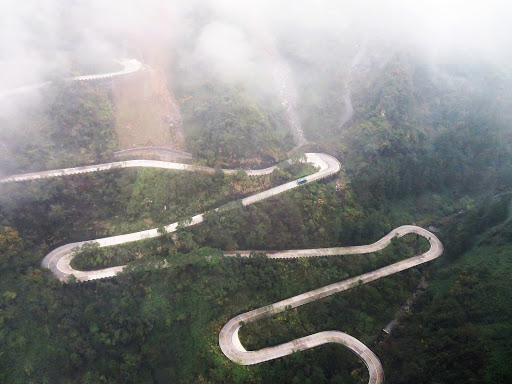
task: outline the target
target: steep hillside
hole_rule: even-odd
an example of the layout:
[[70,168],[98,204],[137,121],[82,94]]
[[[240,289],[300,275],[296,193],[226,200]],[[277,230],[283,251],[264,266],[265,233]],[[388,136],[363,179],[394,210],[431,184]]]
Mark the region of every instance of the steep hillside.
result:
[[[375,200],[388,199],[418,194],[428,190],[437,192],[448,189],[471,193],[493,190],[499,191],[511,187],[512,161],[510,126],[512,122],[507,111],[510,105],[510,93],[505,85],[511,83],[511,79],[496,66],[488,64],[468,68],[468,72],[462,75],[455,73],[443,62],[433,65],[420,55],[405,51],[396,53],[371,81],[360,87],[355,96],[355,117],[351,129],[341,131],[338,139],[341,151],[345,154],[346,166],[352,178],[354,187],[359,193],[372,195]],[[458,64],[464,58],[450,57],[445,61],[452,65]]]
[[131,76],[114,81],[112,89],[116,118],[116,134],[120,149],[126,149],[143,146],[167,146],[174,149],[183,149],[184,142],[182,133],[180,112],[167,87],[165,76],[160,69],[149,66],[145,66],[144,70]]
[[117,146],[114,131],[115,121],[114,108],[107,88],[94,86],[86,82],[73,82],[69,83],[59,83],[42,89],[41,98],[32,103],[24,103],[20,96],[20,106],[9,115],[0,117],[0,170],[7,174],[75,166],[102,162],[109,158]]
[[400,321],[392,336],[378,347],[387,371],[386,378],[393,383],[506,383],[512,381],[512,372],[510,368],[512,328],[510,321],[512,314],[512,290],[509,277],[512,272],[512,222],[506,219],[510,196],[489,203],[459,217],[445,234],[445,242],[451,249],[448,257],[456,260],[452,263],[445,263],[431,275],[431,284],[426,293]]

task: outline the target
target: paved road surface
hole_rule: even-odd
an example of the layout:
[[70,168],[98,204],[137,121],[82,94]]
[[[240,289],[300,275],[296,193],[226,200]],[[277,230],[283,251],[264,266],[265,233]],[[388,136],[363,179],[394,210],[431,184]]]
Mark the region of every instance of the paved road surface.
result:
[[[222,329],[219,335],[219,344],[225,355],[233,361],[245,365],[257,364],[290,354],[296,351],[308,349],[327,343],[339,343],[344,345],[360,356],[368,367],[370,377],[369,383],[375,384],[384,382],[384,374],[379,359],[363,344],[349,335],[335,331],[321,332],[284,344],[255,351],[246,351],[238,338],[238,330],[245,324],[267,317],[272,316],[289,308],[294,308],[375,280],[385,277],[430,261],[440,256],[444,250],[442,244],[435,235],[424,229],[416,226],[406,225],[397,228],[373,244],[361,246],[267,252],[267,258],[288,258],[311,257],[354,254],[364,254],[382,250],[390,244],[393,237],[400,237],[410,233],[415,233],[427,239],[430,244],[430,249],[425,253],[361,275],[311,291],[234,317]],[[225,253],[226,256],[249,256],[250,250],[237,252]]]
[[116,61],[124,67],[121,71],[112,72],[93,75],[79,76],[71,78],[70,80],[81,81],[85,81],[101,79],[119,76],[128,74],[133,73],[139,71],[142,67],[142,63],[135,59],[120,59]]
[[[115,72],[98,74],[94,75],[80,76],[69,78],[66,80],[77,81],[83,81],[103,79],[108,78],[129,74],[137,71],[142,68],[142,63],[135,59],[119,59],[118,62],[124,67],[123,70]],[[37,90],[51,84],[51,81],[41,82],[42,83],[31,84],[11,89],[0,91],[0,97],[9,97],[23,94]]]
[[[424,229],[414,226],[401,226],[373,244],[361,246],[278,251],[266,251],[268,258],[287,258],[310,257],[368,253],[380,250],[390,244],[392,238],[396,236],[400,237],[409,233],[415,233],[426,238],[432,247],[424,254],[330,285],[236,316],[225,325],[219,334],[219,345],[226,356],[234,362],[246,365],[257,364],[290,354],[296,351],[308,349],[327,343],[339,343],[350,349],[362,359],[368,368],[370,378],[368,383],[375,384],[385,381],[382,366],[377,356],[358,340],[344,333],[336,331],[327,331],[308,336],[277,346],[267,348],[257,351],[246,351],[238,338],[239,329],[243,324],[276,314],[285,310],[303,305],[351,288],[413,267],[437,258],[442,254],[443,246],[436,236]],[[94,271],[79,271],[71,268],[70,263],[77,247],[87,243],[96,242],[102,247],[116,245],[160,236],[159,231],[155,229],[64,245],[50,252],[42,261],[42,267],[50,269],[61,281],[67,281],[72,274],[80,281],[85,281],[115,276],[126,267],[121,266]],[[23,181],[62,176],[120,168],[139,167],[151,167],[198,172],[216,172],[212,168],[169,162],[146,160],[130,160],[97,165],[38,172],[10,176],[0,179],[0,183]],[[317,167],[317,172],[307,176],[307,183],[333,175],[340,170],[341,166],[338,160],[326,154],[308,153],[306,160]],[[246,206],[271,197],[299,186],[295,180],[242,199],[241,203]],[[251,176],[270,174],[276,167],[272,167],[260,170],[250,170],[246,173]],[[192,216],[188,226],[199,224],[203,221],[203,214]],[[225,252],[225,256],[248,256],[251,251]],[[175,232],[179,223],[173,223],[165,227],[166,232]],[[227,173],[234,173],[238,170],[223,170]]]
[[[351,288],[413,267],[437,258],[442,254],[443,246],[436,236],[424,229],[414,226],[403,226],[396,229],[375,243],[363,246],[294,250],[267,252],[268,258],[287,258],[310,257],[353,254],[363,254],[377,251],[386,247],[394,236],[402,236],[409,233],[415,233],[428,239],[431,247],[426,253],[365,274],[317,289],[234,317],[223,327],[219,335],[219,345],[224,354],[234,362],[245,365],[251,365],[275,359],[295,352],[312,348],[327,343],[336,343],[344,345],[358,355],[365,363],[369,372],[369,383],[374,384],[384,383],[384,373],[380,362],[376,355],[358,340],[347,334],[337,331],[326,331],[307,336],[284,344],[255,351],[246,351],[239,340],[238,333],[242,325],[283,311],[289,308],[294,308]],[[61,281],[67,281],[72,274],[80,281],[85,281],[115,276],[126,267],[121,266],[94,271],[79,271],[71,268],[70,263],[77,248],[86,243],[97,242],[101,247],[121,244],[160,236],[159,231],[155,228],[150,230],[64,245],[50,252],[42,261],[42,267],[50,269]],[[215,169],[178,163],[148,160],[129,160],[104,164],[30,173],[10,176],[0,179],[0,183],[23,181],[93,172],[119,168],[140,167],[150,167],[189,171],[214,173]],[[307,183],[327,177],[338,172],[341,166],[336,158],[323,154],[307,153],[307,161],[315,165],[318,170],[307,177]],[[132,73],[141,69],[142,64],[136,60],[125,59],[118,61],[125,67],[122,71],[103,74],[76,77],[68,80],[85,81],[107,78]],[[248,197],[241,200],[242,205],[246,206],[271,197],[299,186],[296,180]],[[10,96],[34,90],[46,86],[50,82],[46,82],[0,92],[0,97]],[[276,167],[271,167],[267,169],[246,171],[249,176],[270,174]],[[203,215],[199,214],[192,217],[187,226],[198,224],[203,221]],[[248,256],[251,251],[240,251],[236,253],[225,253],[226,256]],[[179,223],[172,223],[165,227],[166,232],[175,232]],[[351,107],[349,92],[345,97],[348,106]],[[348,121],[353,111],[349,108],[348,115],[343,119]],[[227,173],[234,173],[238,170],[223,170]],[[299,126],[298,131],[302,133]]]
[[[78,281],[85,281],[114,276],[123,270],[125,266],[116,267],[93,271],[80,271],[72,269],[70,264],[77,247],[87,243],[97,242],[101,247],[123,244],[129,242],[152,238],[160,236],[157,227],[149,230],[64,245],[50,252],[42,261],[42,267],[50,269],[59,279],[66,281],[72,274]],[[113,169],[136,167],[149,167],[178,170],[214,173],[215,169],[211,168],[178,163],[148,160],[131,160],[127,161],[116,162],[97,165],[37,172],[10,176],[0,179],[0,183],[16,182],[71,175]],[[321,179],[336,173],[340,170],[341,166],[337,159],[329,155],[312,153],[308,153],[305,158],[319,170],[306,178],[309,182]],[[299,186],[295,180],[253,195],[240,200],[243,206],[253,204]],[[253,176],[270,174],[276,167],[271,167],[266,169],[246,171],[248,175]],[[195,225],[203,222],[203,213],[193,216],[187,226]],[[170,233],[177,230],[178,221],[163,228]],[[238,170],[223,170],[229,174],[234,174]]]

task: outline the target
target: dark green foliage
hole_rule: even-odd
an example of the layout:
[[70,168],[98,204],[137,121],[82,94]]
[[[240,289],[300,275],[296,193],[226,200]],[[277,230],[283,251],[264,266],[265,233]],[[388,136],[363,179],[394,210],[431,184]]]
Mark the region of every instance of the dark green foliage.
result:
[[[70,176],[57,179],[47,179],[0,185],[0,214],[21,229],[24,237],[34,239],[52,245],[68,240],[78,241],[167,225],[259,191],[277,184],[280,180],[274,180],[274,176],[250,177],[243,173],[238,173],[232,176],[222,176],[192,172],[186,172],[152,169],[126,169]],[[294,171],[301,173],[308,167],[303,165]],[[294,176],[284,171],[284,178]]]
[[[356,118],[352,126],[339,133],[341,148],[346,154],[345,166],[355,191],[366,200],[382,201],[430,191],[438,192],[449,189],[469,193],[510,188],[512,169],[511,137],[508,128],[511,122],[505,111],[509,108],[500,86],[496,87],[496,81],[507,83],[509,79],[496,68],[490,66],[483,69],[484,81],[477,77],[461,79],[435,68],[428,67],[422,58],[415,55],[403,53],[395,55],[363,91],[365,97],[356,96]],[[494,82],[484,80],[486,76],[495,76]],[[473,83],[474,87],[468,88],[468,83]]]
[[[417,283],[419,274],[417,270],[408,272],[407,276],[362,286],[310,304],[244,326],[240,332],[241,341],[247,348],[253,350],[277,344],[325,330],[341,330],[368,343],[374,340],[390,317],[398,308],[400,302],[404,302]],[[342,256],[314,259],[303,259],[295,261],[300,268],[293,268],[293,276],[285,274],[283,277],[271,276],[270,280],[286,279],[291,287],[295,286],[294,279],[299,280],[304,291],[315,288],[317,284],[311,271],[311,267],[319,268],[323,281],[335,282],[373,270],[414,256],[413,248],[408,245],[411,241],[412,237],[395,240],[392,245],[380,252],[368,255]],[[297,286],[296,290],[300,291],[301,287]]]
[[191,132],[188,137],[189,147],[192,152],[199,159],[203,159],[208,165],[256,167],[263,165],[273,164],[277,161],[285,158],[283,152],[285,148],[282,143],[285,134],[278,128],[282,123],[279,110],[267,111],[245,95],[238,89],[216,84],[207,84],[195,90],[195,97],[184,105],[185,122]]
[[[296,72],[309,68],[299,81],[300,106],[306,133],[322,147],[341,154],[346,173],[334,180],[305,186],[245,209],[236,201],[244,196],[305,174],[296,164],[284,165],[267,178],[251,179],[242,171],[231,177],[219,170],[226,164],[249,165],[255,168],[284,159],[284,152],[293,146],[279,101],[251,96],[243,86],[229,86],[219,81],[175,76],[190,147],[201,160],[218,168],[214,175],[176,174],[158,170],[118,171],[0,186],[0,382],[119,383],[321,383],[364,382],[367,378],[364,366],[340,346],[326,346],[257,366],[239,366],[224,358],[218,346],[218,332],[230,317],[375,268],[425,250],[415,240],[397,241],[381,255],[286,261],[269,260],[255,253],[251,258],[222,258],[219,250],[305,248],[372,243],[398,224],[439,225],[446,252],[442,259],[419,269],[429,280],[429,288],[399,322],[390,338],[377,343],[379,331],[416,288],[420,273],[416,268],[241,328],[241,336],[248,347],[262,347],[329,328],[345,331],[363,340],[382,359],[388,383],[510,383],[511,291],[510,287],[512,226],[508,220],[509,192],[512,182],[510,142],[510,79],[493,67],[444,64],[434,69],[413,53],[382,54],[382,65],[370,65],[353,80],[355,119],[340,131],[337,121],[348,81],[341,62],[334,60],[345,48],[327,40],[323,48],[287,51]],[[26,120],[2,122],[1,138],[2,170],[7,173],[99,162],[112,151],[112,109],[106,92],[79,83],[59,86],[42,109],[28,110]],[[201,227],[181,228],[173,235],[112,249],[88,248],[76,265],[81,268],[123,264],[132,260],[127,273],[110,280],[62,285],[38,265],[48,250],[61,243],[161,226],[220,205],[225,209],[207,214]],[[307,39],[302,47],[315,46]],[[164,258],[169,268],[161,268]]]
[[[512,272],[512,265],[510,239],[506,237],[512,226],[510,221],[493,227],[497,222],[489,222],[486,218],[494,215],[495,206],[479,209],[484,221],[493,229],[478,238],[480,244],[471,248],[451,265],[442,268],[432,276],[433,282],[426,295],[421,298],[413,309],[414,316],[409,315],[402,320],[392,337],[377,349],[387,369],[386,378],[395,383],[504,383],[512,381],[512,370],[508,362],[512,356],[510,342],[512,327],[509,320],[512,315],[512,290],[509,283],[509,277]],[[465,226],[456,230],[462,234],[469,227]],[[466,217],[461,223],[469,222]]]
[[467,212],[461,211],[459,218],[451,223],[446,230],[446,236],[442,238],[446,245],[446,256],[452,259],[456,258],[469,249],[474,245],[480,234],[502,222],[509,216],[509,207],[511,199],[511,195],[505,195],[498,198],[494,198],[486,200],[479,206],[469,210]]
[[320,184],[310,184],[258,204],[224,213],[212,213],[206,217],[203,225],[188,229],[193,234],[196,241],[201,244],[208,244],[223,249],[286,249],[366,244],[385,235],[390,229],[390,222],[383,212],[362,208],[350,196],[340,197],[330,185]]
[[[368,263],[361,261],[356,269],[350,260],[339,258],[326,261],[312,260],[306,265],[299,261],[269,261],[265,258],[220,258],[215,251],[205,249],[186,256],[171,268],[154,270],[148,264],[133,267],[131,272],[113,280],[61,285],[49,273],[30,266],[17,271],[12,264],[2,269],[0,309],[1,327],[0,338],[1,342],[0,377],[3,382],[23,383],[35,376],[41,381],[69,383],[96,382],[132,382],[136,383],[165,382],[195,383],[204,380],[211,383],[277,382],[294,383],[305,378],[335,382],[341,377],[354,382],[365,377],[365,368],[350,354],[348,365],[338,364],[338,359],[347,356],[342,347],[321,348],[298,356],[292,356],[264,366],[242,367],[228,361],[217,346],[218,330],[233,315],[340,279],[346,276],[345,270],[357,273]],[[379,292],[392,299],[386,292],[401,290],[403,298],[411,281],[409,275],[372,286],[356,289],[352,298],[339,297],[332,308],[324,312],[325,316],[311,318],[311,327],[323,327],[324,322],[349,324],[351,317],[368,319],[373,327],[359,329],[370,339],[380,323],[369,320],[366,313]],[[329,299],[315,305],[310,314],[332,307],[333,301]],[[339,308],[356,304],[348,317],[339,317]],[[24,246],[19,250],[24,257],[34,250]],[[390,316],[395,308],[388,306],[382,317]],[[294,370],[283,372],[288,367]]]
[[24,237],[35,241],[39,244],[52,245],[71,240],[85,240],[109,233],[109,229],[103,225],[107,219],[114,218],[125,209],[125,202],[118,196],[130,196],[132,189],[132,184],[136,178],[137,172],[115,170],[109,172],[84,175],[75,175],[57,179],[49,179],[19,183],[4,184],[0,185],[0,215],[20,229]]
[[[106,282],[60,285],[47,272],[36,269],[45,252],[26,245],[21,249],[19,263],[6,264],[0,289],[7,301],[1,308],[5,326],[0,372],[6,382],[27,382],[37,371],[42,380],[68,382],[190,382],[205,380],[214,383],[239,382],[295,382],[303,380],[335,382],[341,378],[351,383],[365,378],[365,368],[350,354],[348,365],[339,365],[336,360],[347,355],[340,347],[321,348],[300,356],[293,356],[265,366],[241,367],[227,361],[217,346],[218,330],[229,318],[241,312],[273,302],[377,267],[381,257],[370,256],[354,259],[337,258],[273,263],[259,256],[251,259],[219,258],[217,250],[201,249],[185,256],[175,251],[198,248],[200,238],[195,239],[189,229],[177,232],[175,240],[163,238],[127,246],[119,256],[141,253],[144,261],[160,261],[165,257],[171,268],[155,270],[157,264],[135,263],[128,274]],[[49,188],[37,189],[34,182],[28,195],[16,194],[16,206],[4,195],[3,213],[5,218],[14,220],[36,239],[44,235],[37,224],[29,225],[31,217],[48,217],[49,213],[43,210],[61,200],[72,208],[75,187],[88,185],[83,195],[78,194],[84,213],[77,210],[68,217],[57,216],[48,229],[59,228],[59,238],[69,236],[96,215],[100,218],[109,201],[109,193],[130,194],[129,184],[137,184],[138,176],[150,184],[152,173],[114,171],[110,173],[41,181]],[[250,241],[259,248],[264,248],[270,223],[278,218],[284,222],[274,238],[280,245],[297,244],[293,235],[285,236],[287,227],[300,219],[310,232],[311,241],[329,225],[321,216],[328,215],[338,198],[331,185],[315,183],[291,192],[282,211],[278,200],[267,202],[249,210],[254,225],[260,228],[260,237],[254,237],[250,227],[243,233],[236,226],[239,209],[211,215],[207,222],[219,225],[207,241],[219,247],[232,245],[234,231],[253,236]],[[338,305],[325,316],[332,317],[332,323],[365,319],[364,337],[371,341],[383,320],[373,321],[367,312],[372,306],[355,291],[354,302],[367,303],[359,310],[353,310],[348,318],[339,318]],[[395,303],[388,305],[382,319],[389,318],[406,295],[410,282],[407,278],[396,285],[390,280],[378,290]],[[395,248],[394,257],[408,257],[409,248]],[[326,232],[316,241],[329,243],[334,232]],[[319,313],[323,303],[318,303],[309,313]],[[31,198],[49,202],[28,205]],[[244,174],[237,174],[235,184],[245,180]],[[231,229],[222,237],[221,224]],[[314,317],[311,326],[323,327]],[[219,183],[224,186],[230,178],[225,176]],[[14,342],[20,340],[33,340],[34,344]],[[281,369],[294,368],[284,376]],[[17,242],[5,241],[5,248]],[[389,294],[401,290],[401,297]],[[382,234],[367,232],[374,238]]]
[[113,107],[107,91],[100,88],[94,88],[86,82],[73,82],[69,83],[59,83],[53,87],[44,88],[44,103],[25,106],[18,116],[12,119],[5,119],[0,130],[0,155],[2,159],[0,166],[0,171],[6,174],[67,167],[97,163],[105,161],[116,147],[113,130],[115,121]]

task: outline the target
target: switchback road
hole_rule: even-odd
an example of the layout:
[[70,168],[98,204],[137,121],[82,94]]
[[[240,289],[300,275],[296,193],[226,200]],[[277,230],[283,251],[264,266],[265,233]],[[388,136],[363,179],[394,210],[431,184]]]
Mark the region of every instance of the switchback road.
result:
[[[223,327],[219,335],[219,344],[224,354],[233,361],[245,365],[251,365],[275,359],[295,352],[312,348],[316,346],[328,343],[338,343],[346,346],[361,357],[369,370],[369,383],[375,384],[384,382],[384,373],[379,359],[363,344],[358,340],[344,333],[336,331],[319,332],[284,344],[255,351],[246,351],[239,340],[238,333],[242,325],[291,309],[381,278],[416,266],[432,260],[440,256],[443,251],[443,246],[437,237],[425,229],[415,226],[406,225],[397,228],[373,244],[360,246],[267,252],[267,258],[293,258],[372,253],[383,249],[389,245],[394,237],[401,237],[407,234],[414,233],[426,238],[430,244],[430,249],[422,254],[367,273],[338,282],[234,317]],[[248,256],[250,251],[242,251],[235,253],[225,253],[226,257],[237,255]]]
[[[425,253],[364,274],[341,281],[237,316],[230,320],[222,329],[219,335],[219,345],[224,354],[234,362],[245,365],[251,365],[275,359],[295,352],[312,348],[327,343],[336,343],[344,345],[358,355],[365,363],[369,372],[369,384],[379,384],[384,382],[384,373],[380,362],[376,355],[358,340],[344,333],[336,331],[326,331],[307,336],[284,344],[255,351],[246,351],[238,337],[239,328],[249,322],[268,317],[285,310],[303,305],[351,288],[385,277],[430,261],[440,256],[444,248],[436,236],[423,228],[412,226],[403,226],[395,229],[373,244],[361,246],[311,249],[267,252],[267,258],[290,258],[328,256],[354,254],[364,254],[379,251],[389,245],[393,237],[400,237],[410,233],[415,233],[427,239],[431,248]],[[155,229],[64,245],[50,252],[42,261],[42,267],[50,269],[61,281],[67,281],[72,274],[79,282],[115,276],[126,267],[122,266],[93,271],[79,271],[71,268],[70,263],[77,248],[83,244],[95,242],[101,247],[110,246],[157,237],[161,234]],[[147,160],[131,160],[104,164],[15,175],[0,179],[0,183],[16,182],[63,176],[121,168],[140,167],[150,167],[188,171],[214,173],[215,169],[187,164]],[[306,177],[308,183],[330,176],[338,172],[341,166],[337,159],[327,154],[307,153],[307,160],[317,168],[317,172]],[[294,180],[240,200],[242,205],[246,206],[298,187],[298,183]],[[276,167],[271,167],[267,169],[246,171],[249,176],[270,174]],[[203,221],[203,213],[192,217],[186,226],[196,225]],[[251,251],[225,252],[225,256],[248,256]],[[163,228],[169,233],[177,230],[178,223],[173,223]],[[238,170],[223,170],[227,173],[234,173]]]
[[[94,271],[79,271],[71,268],[70,263],[77,248],[87,243],[98,243],[101,247],[117,245],[161,236],[157,228],[149,230],[64,245],[52,251],[42,260],[42,267],[50,269],[60,280],[67,280],[72,274],[78,281],[85,281],[114,276],[125,268],[123,266],[110,268]],[[16,182],[102,171],[112,169],[139,167],[147,167],[188,171],[214,173],[216,169],[205,167],[178,163],[148,160],[130,160],[96,165],[37,172],[15,175],[0,179],[0,183]],[[340,170],[341,166],[337,159],[329,155],[324,154],[308,153],[305,158],[319,170],[308,176],[308,183],[335,174]],[[239,200],[243,206],[250,205],[299,186],[295,180]],[[276,168],[275,166],[260,170],[246,170],[248,176],[253,176],[270,174]],[[197,214],[190,219],[186,226],[196,225],[203,221],[203,214]],[[178,221],[163,228],[170,233],[177,230]],[[234,174],[239,170],[222,170],[228,174]]]

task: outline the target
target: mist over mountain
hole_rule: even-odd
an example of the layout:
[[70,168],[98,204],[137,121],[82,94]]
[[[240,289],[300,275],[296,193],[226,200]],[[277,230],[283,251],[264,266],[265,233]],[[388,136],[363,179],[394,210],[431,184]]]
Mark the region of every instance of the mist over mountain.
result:
[[[0,364],[0,383],[53,383],[354,384],[373,380],[394,383],[511,383],[512,289],[509,283],[512,266],[512,30],[509,21],[512,5],[506,0],[259,0],[11,0],[0,2]],[[370,368],[363,352],[332,343],[304,351],[305,339],[329,330],[346,332],[376,356]],[[238,364],[239,344],[269,361],[253,365]],[[286,300],[305,293],[319,301]],[[252,317],[250,310],[259,309],[267,318]],[[273,360],[282,350],[298,352]],[[345,292],[333,290],[333,284],[350,288]],[[224,325],[233,324],[222,341]]]
[[396,0],[390,1],[340,1],[324,0],[316,2],[306,0],[292,1],[287,0],[250,2],[197,0],[191,1],[136,0],[118,1],[43,1],[30,0],[22,3],[4,2],[1,6],[1,19],[0,36],[3,46],[1,57],[2,88],[6,89],[21,84],[28,84],[68,74],[72,66],[95,57],[113,57],[138,54],[134,39],[171,41],[179,46],[180,40],[194,34],[197,38],[192,53],[193,58],[204,60],[238,77],[253,65],[259,65],[258,55],[250,50],[258,50],[258,39],[321,41],[327,37],[350,44],[359,44],[363,41],[376,39],[384,44],[394,46],[413,45],[433,59],[440,55],[464,53],[474,58],[484,57],[490,61],[509,60],[507,47],[511,39],[506,18],[509,8],[506,1],[432,1],[421,3]]

